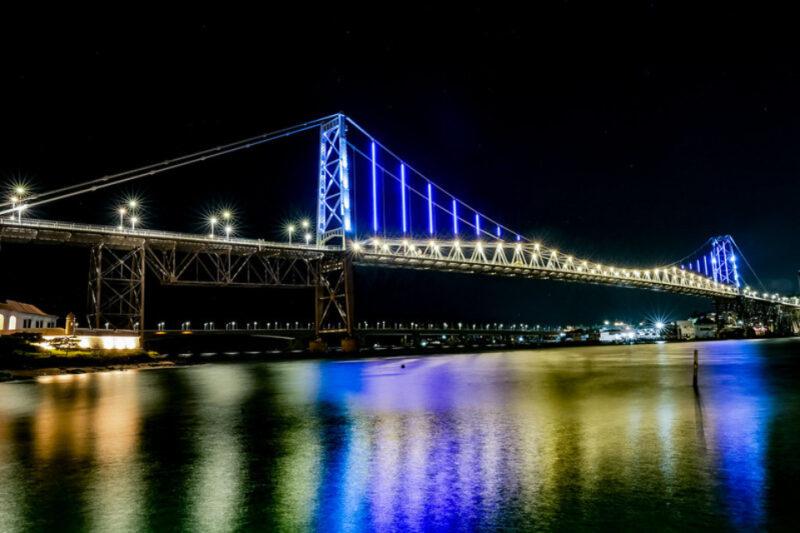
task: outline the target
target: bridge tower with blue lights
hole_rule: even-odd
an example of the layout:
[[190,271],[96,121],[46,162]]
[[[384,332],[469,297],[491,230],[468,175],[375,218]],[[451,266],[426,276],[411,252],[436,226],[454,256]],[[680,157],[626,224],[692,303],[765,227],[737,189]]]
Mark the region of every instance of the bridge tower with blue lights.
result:
[[346,129],[346,117],[342,114],[338,114],[320,126],[318,198],[316,234],[316,242],[318,246],[339,246],[345,251],[347,236],[353,232],[353,226],[350,171],[348,160]]

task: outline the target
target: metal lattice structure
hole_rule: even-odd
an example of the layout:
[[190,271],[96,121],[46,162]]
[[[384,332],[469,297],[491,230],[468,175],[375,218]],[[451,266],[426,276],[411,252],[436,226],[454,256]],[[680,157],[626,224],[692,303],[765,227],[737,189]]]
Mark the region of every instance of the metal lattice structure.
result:
[[88,323],[96,329],[105,328],[141,331],[144,327],[145,252],[144,243],[129,249],[116,249],[102,244],[92,247],[90,253],[90,273],[87,293],[89,304]]
[[713,238],[711,242],[712,249],[710,254],[711,258],[712,274],[714,280],[721,283],[737,287],[741,287],[737,261],[737,257],[734,251],[735,246],[732,237],[728,235]]
[[348,255],[338,259],[320,261],[319,266],[315,297],[315,319],[316,331],[320,334],[330,334],[334,333],[352,335],[354,327],[354,301],[352,261]]
[[320,147],[317,220],[316,229],[316,244],[322,246],[335,244],[345,250],[347,236],[353,229],[349,168],[347,151],[346,122],[344,115],[340,114],[320,126]]
[[147,246],[147,264],[151,271],[155,273],[161,283],[169,285],[197,285],[227,287],[249,287],[310,288],[315,287],[315,272],[312,259],[288,256],[272,251],[236,250],[232,247],[218,245],[199,249],[183,249],[175,244],[167,248]]

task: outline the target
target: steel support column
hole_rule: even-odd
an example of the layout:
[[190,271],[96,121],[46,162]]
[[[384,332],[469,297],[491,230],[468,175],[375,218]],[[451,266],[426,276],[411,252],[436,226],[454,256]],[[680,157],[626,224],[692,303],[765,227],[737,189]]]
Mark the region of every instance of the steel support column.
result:
[[106,328],[144,331],[144,324],[145,244],[140,246],[132,249],[119,250],[100,245],[92,247],[90,255],[90,273],[88,287],[89,310],[88,321],[90,326],[99,329]]
[[315,318],[316,335],[331,334],[343,334],[352,337],[354,322],[354,293],[352,260],[347,254],[341,257],[319,260],[316,279]]

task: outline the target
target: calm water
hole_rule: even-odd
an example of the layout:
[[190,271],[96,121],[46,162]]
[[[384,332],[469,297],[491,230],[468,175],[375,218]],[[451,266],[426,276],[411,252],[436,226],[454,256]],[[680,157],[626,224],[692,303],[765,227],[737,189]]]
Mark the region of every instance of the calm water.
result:
[[0,531],[53,528],[104,531],[171,530],[219,531],[253,529],[280,531],[334,530],[619,529],[673,529],[706,526],[718,529],[790,528],[800,517],[800,506],[793,494],[800,479],[800,341],[720,341],[701,344],[701,394],[696,396],[691,386],[691,344],[580,348],[540,351],[343,362],[308,361],[252,364],[215,364],[179,369],[55,377],[36,382],[0,384]]

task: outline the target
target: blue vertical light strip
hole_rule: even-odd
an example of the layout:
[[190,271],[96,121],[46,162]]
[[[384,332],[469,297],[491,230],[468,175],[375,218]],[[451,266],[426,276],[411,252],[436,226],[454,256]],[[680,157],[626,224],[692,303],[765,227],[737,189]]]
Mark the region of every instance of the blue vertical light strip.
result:
[[517,242],[521,241],[521,237],[518,233],[516,236],[516,240]]
[[705,274],[708,278],[709,274],[708,269],[708,265],[707,256],[704,255],[703,257],[704,269]]
[[349,233],[353,232],[353,227],[351,215],[351,204],[349,174],[349,165],[347,152],[346,129],[343,115],[339,115],[339,127],[338,139],[339,147],[339,175],[341,191],[341,206],[340,213],[343,218],[344,232]]
[[480,225],[480,215],[477,213],[475,213],[475,225],[476,235],[479,239],[480,237],[481,232]]
[[402,229],[404,234],[408,232],[407,225],[406,196],[406,182],[405,165],[401,163],[400,171],[401,173],[401,201],[402,223]]
[[722,249],[722,260],[720,266],[724,265],[724,282],[728,284],[730,283],[730,274],[729,259],[726,245],[723,240]]
[[500,238],[502,234],[501,233],[501,229],[499,225],[496,228],[496,235],[499,239]]
[[710,253],[711,258],[712,272],[715,283],[719,281],[718,276],[718,269],[716,264],[716,260],[714,256],[712,251],[711,255]]
[[434,234],[433,206],[432,191],[432,185],[429,181],[427,184],[428,206],[428,216],[429,222],[428,224],[429,234],[432,235]]
[[377,235],[378,229],[377,195],[377,184],[376,161],[376,145],[374,141],[371,142],[371,160],[372,182],[372,211],[373,233]]
[[699,259],[700,258],[696,259],[696,270],[699,274],[700,270],[700,263]]
[[453,233],[454,235],[458,235],[458,225],[457,204],[457,200],[453,197],[452,203],[453,225]]
[[734,283],[738,289],[740,285],[737,263],[736,262],[736,256],[733,254],[731,254],[731,259],[730,259],[733,266]]

